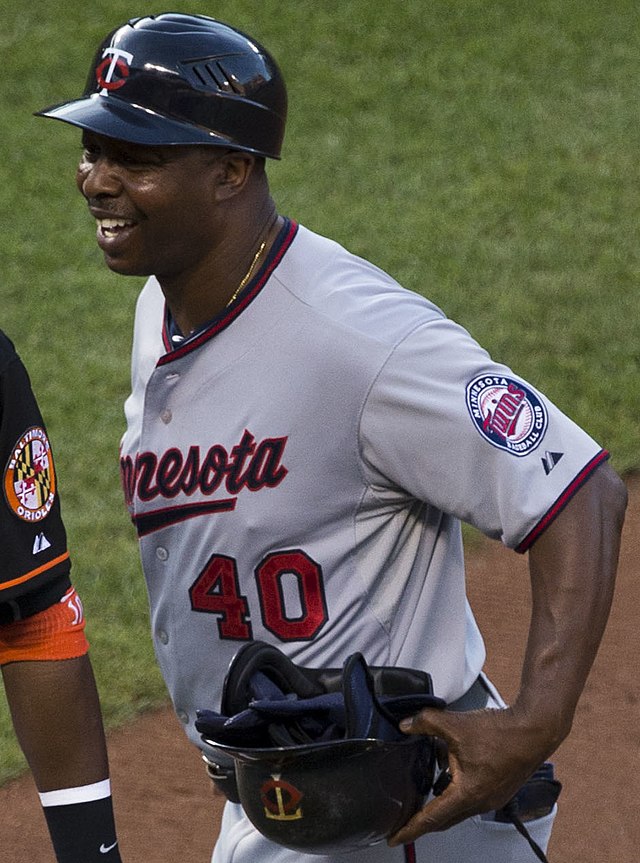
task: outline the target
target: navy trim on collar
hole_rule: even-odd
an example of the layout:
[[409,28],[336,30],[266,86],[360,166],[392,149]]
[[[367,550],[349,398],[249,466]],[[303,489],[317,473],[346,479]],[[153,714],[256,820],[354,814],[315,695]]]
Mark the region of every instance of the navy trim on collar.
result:
[[170,314],[166,301],[162,336],[166,354],[159,358],[158,366],[179,358],[207,341],[229,325],[258,295],[282,259],[292,242],[298,230],[298,224],[285,217],[285,221],[266,258],[254,277],[233,303],[224,309],[215,317],[189,336],[176,345],[174,337],[182,335]]

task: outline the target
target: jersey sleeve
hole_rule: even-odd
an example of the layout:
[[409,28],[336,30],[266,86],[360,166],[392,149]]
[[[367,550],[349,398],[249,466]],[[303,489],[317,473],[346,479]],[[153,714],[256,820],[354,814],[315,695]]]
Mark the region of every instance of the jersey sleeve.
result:
[[59,600],[70,585],[69,575],[70,565],[65,529],[62,521],[54,462],[48,435],[25,368],[7,337],[0,332],[0,468],[2,472],[2,488],[0,498],[0,624],[29,616],[43,610]]
[[487,352],[461,327],[445,317],[419,325],[393,349],[370,391],[361,419],[361,450],[372,489],[383,497],[410,495],[453,515],[518,551],[525,551],[608,453],[541,393],[506,367],[493,361]]

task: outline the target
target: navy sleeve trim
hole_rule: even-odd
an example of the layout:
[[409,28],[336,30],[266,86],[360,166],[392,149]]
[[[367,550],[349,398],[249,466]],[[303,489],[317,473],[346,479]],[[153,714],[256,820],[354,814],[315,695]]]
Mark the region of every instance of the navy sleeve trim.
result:
[[591,475],[597,467],[609,458],[609,452],[601,450],[581,471],[533,529],[515,549],[519,553],[526,553],[538,538],[555,519],[566,506]]

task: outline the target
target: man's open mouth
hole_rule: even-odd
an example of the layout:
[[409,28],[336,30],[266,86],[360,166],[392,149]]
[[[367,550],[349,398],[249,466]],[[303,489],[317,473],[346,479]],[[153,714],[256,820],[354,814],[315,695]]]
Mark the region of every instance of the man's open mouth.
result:
[[117,236],[120,231],[127,228],[133,227],[134,223],[128,220],[113,218],[97,218],[98,229],[105,238],[112,238]]

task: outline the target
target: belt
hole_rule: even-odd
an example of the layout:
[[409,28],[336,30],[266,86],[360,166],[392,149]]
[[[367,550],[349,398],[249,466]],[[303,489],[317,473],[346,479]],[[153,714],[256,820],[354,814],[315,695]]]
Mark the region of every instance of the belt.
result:
[[236,781],[235,766],[221,765],[214,762],[204,753],[200,753],[206,768],[206,772],[216,788],[223,793],[230,802],[235,803],[240,803],[240,798]]
[[459,712],[464,712],[479,709],[486,708],[489,701],[490,692],[481,674],[479,675],[469,689],[459,698],[447,705],[447,710]]

